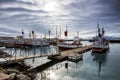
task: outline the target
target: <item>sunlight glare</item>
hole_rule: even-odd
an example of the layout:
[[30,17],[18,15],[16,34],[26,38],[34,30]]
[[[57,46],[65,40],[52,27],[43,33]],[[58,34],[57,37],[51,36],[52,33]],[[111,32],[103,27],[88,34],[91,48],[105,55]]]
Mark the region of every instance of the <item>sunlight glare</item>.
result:
[[48,2],[50,3],[46,3],[44,7],[44,10],[47,11],[56,11],[58,6],[56,2]]

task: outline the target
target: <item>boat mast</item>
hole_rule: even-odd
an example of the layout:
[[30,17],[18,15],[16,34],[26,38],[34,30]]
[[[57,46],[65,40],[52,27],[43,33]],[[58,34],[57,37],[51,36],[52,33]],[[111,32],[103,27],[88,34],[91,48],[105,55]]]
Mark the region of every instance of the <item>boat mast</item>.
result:
[[24,39],[24,30],[22,28],[22,35]]
[[58,38],[58,36],[57,25],[56,26],[56,38]]
[[35,37],[34,34],[34,30],[32,30],[32,35],[33,41]]
[[45,34],[44,38],[46,39],[46,31]]
[[77,32],[77,36],[79,39],[79,32]]
[[98,34],[99,38],[101,36],[99,24],[99,22],[97,22]]
[[68,26],[66,24],[66,32],[65,30],[64,34],[68,42],[68,35],[67,28]]
[[60,39],[61,37],[61,25],[60,27]]
[[31,30],[29,33],[29,39],[31,42]]
[[50,29],[48,30],[49,34],[49,41],[50,39],[50,33],[51,33]]
[[102,36],[104,36],[105,32],[104,28],[102,26]]
[[77,41],[77,45],[79,48],[80,41],[79,36],[79,32],[77,32],[77,39],[78,37]]

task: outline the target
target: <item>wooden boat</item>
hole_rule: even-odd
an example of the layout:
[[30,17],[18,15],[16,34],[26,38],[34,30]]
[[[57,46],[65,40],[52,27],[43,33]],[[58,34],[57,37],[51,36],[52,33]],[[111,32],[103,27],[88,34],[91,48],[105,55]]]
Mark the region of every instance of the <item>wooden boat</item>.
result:
[[93,45],[92,46],[92,52],[104,52],[109,49],[109,41],[107,40],[106,39],[104,35],[105,32],[103,28],[102,29],[102,33],[100,33],[100,29],[98,25],[98,36],[95,37],[95,40]]
[[80,39],[77,37],[75,37],[73,42],[69,43],[68,41],[60,43],[57,44],[59,45],[57,45],[60,51],[61,50],[67,50],[77,48],[82,47],[82,43],[80,43]]
[[2,42],[4,47],[9,48],[21,48],[19,47],[24,46],[24,43],[17,41],[14,39],[15,40],[10,40],[4,41]]
[[25,45],[30,47],[34,46],[39,47],[43,46],[41,47],[45,46],[49,46],[49,44],[46,40],[42,39],[44,40],[35,40],[31,42],[26,43]]
[[101,44],[97,45],[96,44],[92,46],[92,52],[104,52],[108,50],[109,48],[108,42],[107,44],[103,44],[99,45]]

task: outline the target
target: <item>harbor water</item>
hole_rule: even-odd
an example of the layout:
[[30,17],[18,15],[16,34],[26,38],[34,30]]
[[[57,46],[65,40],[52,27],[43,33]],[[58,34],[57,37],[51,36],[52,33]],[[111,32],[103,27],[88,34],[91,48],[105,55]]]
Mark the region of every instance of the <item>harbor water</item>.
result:
[[[117,44],[113,43],[115,44],[110,44],[110,48],[106,53],[102,54],[95,53],[91,53],[91,51],[89,51],[83,54],[83,60],[82,60],[77,63],[72,62],[68,61],[64,61],[59,63],[57,63],[47,68],[41,72],[38,72],[36,79],[37,80],[120,80],[120,75],[119,77],[120,72],[119,67],[120,69],[120,65],[119,63],[120,59],[120,55],[119,51],[120,53],[119,47],[120,49],[120,44]],[[42,57],[40,58],[35,58],[34,62],[33,63],[32,59],[25,60],[26,64],[31,66],[33,68],[40,65],[44,64],[50,61],[50,60],[47,59],[47,57]],[[65,63],[68,63],[68,68],[65,67]],[[54,48],[56,47],[51,47]]]

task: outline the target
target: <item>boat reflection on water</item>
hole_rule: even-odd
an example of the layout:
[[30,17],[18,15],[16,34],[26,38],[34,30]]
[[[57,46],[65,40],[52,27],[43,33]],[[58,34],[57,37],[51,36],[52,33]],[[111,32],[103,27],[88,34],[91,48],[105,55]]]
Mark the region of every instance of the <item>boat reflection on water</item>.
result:
[[[71,71],[71,69],[76,69],[76,70],[80,68],[83,64],[83,60],[78,61],[76,64],[76,62],[72,62],[67,60],[66,61],[58,62],[51,61],[44,64],[45,65],[44,68],[46,69],[42,70],[44,69],[40,70],[42,67],[43,69],[43,65],[39,66],[37,69],[38,72],[36,76],[35,80],[53,80],[50,78],[57,78],[57,74],[54,72],[58,71],[59,72],[61,70],[63,70],[67,73],[65,74],[69,74]],[[67,62],[67,67],[66,65]],[[48,64],[50,65],[47,65]]]
[[107,60],[107,54],[111,51],[107,50],[106,52],[102,53],[93,53],[92,51],[91,55],[93,56],[93,61],[95,61],[98,65],[98,76],[100,76],[100,73],[102,69],[102,66],[105,66],[105,64]]
[[71,68],[75,69],[79,69],[83,64],[83,59],[77,62],[66,61],[65,63],[69,64],[68,65],[68,67],[65,66],[66,69]]

